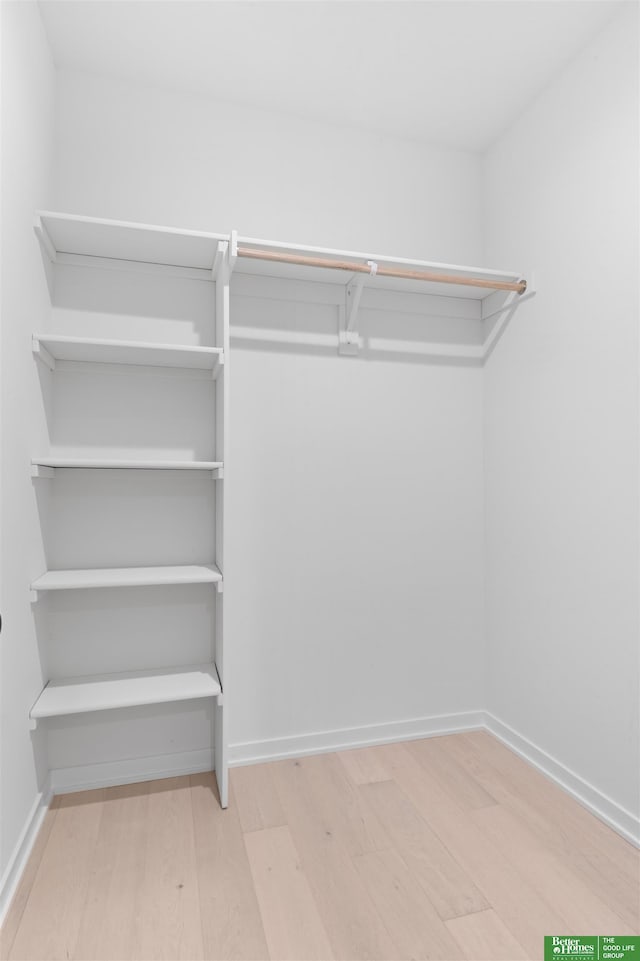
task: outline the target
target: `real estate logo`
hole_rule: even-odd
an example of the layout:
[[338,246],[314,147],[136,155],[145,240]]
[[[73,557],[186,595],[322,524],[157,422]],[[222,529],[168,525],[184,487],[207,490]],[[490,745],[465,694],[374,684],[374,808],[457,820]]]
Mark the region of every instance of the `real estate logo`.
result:
[[545,961],[549,958],[557,959],[569,957],[577,961],[598,961],[598,938],[559,936],[545,937]]
[[559,961],[564,958],[571,959],[575,961],[626,961],[640,961],[640,936],[625,936],[621,937],[607,936],[544,936],[544,961]]

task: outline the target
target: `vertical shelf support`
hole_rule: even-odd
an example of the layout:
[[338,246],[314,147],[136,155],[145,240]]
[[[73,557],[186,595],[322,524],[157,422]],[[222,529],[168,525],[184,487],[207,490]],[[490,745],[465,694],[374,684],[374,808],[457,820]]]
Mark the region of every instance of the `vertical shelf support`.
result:
[[[224,471],[228,471],[229,438],[228,434],[229,364],[230,278],[237,255],[237,233],[233,231],[228,242],[221,242],[219,246],[221,257],[216,274],[216,344],[223,349],[215,385],[216,409],[215,458],[225,464]],[[215,771],[221,807],[225,809],[228,805],[228,726],[226,714],[226,697],[219,695],[214,709],[215,719],[214,743]],[[224,651],[227,628],[225,616],[224,593],[224,580],[216,583],[215,614],[215,662],[222,691],[226,692],[228,680],[225,672]],[[216,519],[215,548],[215,557],[218,568],[225,572],[224,553],[224,544],[226,537],[225,482],[215,484],[215,515]],[[224,472],[220,470],[214,473],[220,481]]]

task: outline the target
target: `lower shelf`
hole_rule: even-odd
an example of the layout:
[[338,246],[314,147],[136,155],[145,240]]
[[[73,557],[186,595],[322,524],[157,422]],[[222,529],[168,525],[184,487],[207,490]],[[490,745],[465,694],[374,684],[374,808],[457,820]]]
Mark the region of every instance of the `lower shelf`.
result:
[[173,459],[160,459],[156,460],[146,459],[90,458],[82,458],[60,457],[44,455],[32,459],[32,468],[48,468],[52,470],[59,468],[65,469],[132,470],[169,470],[192,471],[209,471],[220,470],[223,466],[222,461],[184,461]]
[[64,570],[53,570],[45,573],[31,584],[31,590],[35,592],[39,591],[98,588],[188,584],[203,583],[214,583],[222,581],[222,576],[216,565],[186,565],[180,566],[146,567]]
[[139,671],[78,677],[49,681],[30,711],[30,719],[59,716],[145,705],[213,697],[221,694],[221,687],[214,663],[157,671]]

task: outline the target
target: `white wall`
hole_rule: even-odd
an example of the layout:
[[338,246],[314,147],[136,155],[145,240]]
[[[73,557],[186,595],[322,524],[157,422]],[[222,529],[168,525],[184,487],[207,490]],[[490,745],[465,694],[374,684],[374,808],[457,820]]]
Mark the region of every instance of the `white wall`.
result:
[[41,734],[29,732],[28,712],[42,686],[42,672],[28,588],[30,581],[44,570],[44,555],[35,496],[29,469],[32,448],[46,437],[38,375],[31,352],[31,331],[41,320],[48,301],[45,274],[33,228],[34,209],[50,202],[49,187],[53,117],[53,65],[36,3],[2,3],[2,396],[2,473],[1,558],[3,627],[0,648],[2,786],[0,796],[0,875],[5,871],[47,770]]
[[[482,705],[483,609],[482,373],[478,368],[425,363],[410,354],[395,360],[338,358],[335,350],[310,349],[299,334],[310,329],[336,334],[337,310],[327,302],[305,307],[273,290],[269,301],[236,289],[232,335],[231,458],[227,479],[229,547],[225,558],[227,635],[226,671],[231,680],[231,740],[243,757],[266,751],[287,737],[480,709]],[[72,212],[219,231],[235,228],[248,235],[455,262],[476,263],[480,255],[479,162],[473,154],[432,148],[72,73],[61,73],[57,87],[55,207]],[[239,334],[267,329],[289,331],[289,343],[269,348]],[[77,764],[74,744],[56,740],[55,763]],[[408,339],[421,340],[421,321],[408,317],[403,326]],[[384,323],[388,333],[398,322],[391,317]]]
[[507,259],[534,272],[539,295],[521,307],[486,367],[485,425],[487,510],[488,708],[492,713],[622,807],[638,813],[638,687],[639,665],[638,600],[638,47],[637,6],[633,3],[576,59],[487,154],[485,162],[487,261]]
[[225,232],[235,228],[244,235],[462,263],[475,263],[481,251],[480,170],[476,156],[468,152],[435,148],[261,111],[61,70],[57,82],[55,207],[78,213]]

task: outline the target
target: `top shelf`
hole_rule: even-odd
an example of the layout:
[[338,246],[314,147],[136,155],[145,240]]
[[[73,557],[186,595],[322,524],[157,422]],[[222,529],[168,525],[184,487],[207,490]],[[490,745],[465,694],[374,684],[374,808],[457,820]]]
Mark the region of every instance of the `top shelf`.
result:
[[37,214],[35,226],[36,233],[52,261],[70,256],[99,258],[115,261],[182,269],[189,268],[207,272],[215,278],[228,243],[231,265],[236,274],[263,276],[331,284],[347,288],[352,284],[378,289],[482,301],[496,291],[524,293],[526,285],[521,273],[402,258],[384,255],[301,245],[228,234],[215,234],[158,226],[116,221],[44,211]]
[[214,270],[221,242],[229,239],[223,235],[141,224],[116,221],[42,211],[37,214],[35,229],[52,261],[56,260],[58,254],[80,255],[157,265]]

